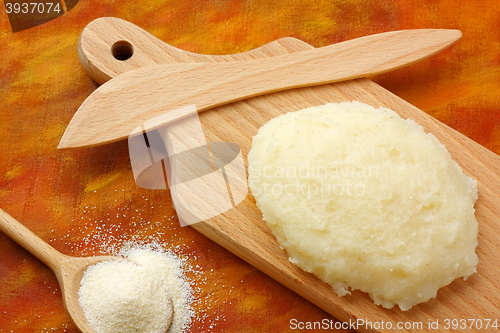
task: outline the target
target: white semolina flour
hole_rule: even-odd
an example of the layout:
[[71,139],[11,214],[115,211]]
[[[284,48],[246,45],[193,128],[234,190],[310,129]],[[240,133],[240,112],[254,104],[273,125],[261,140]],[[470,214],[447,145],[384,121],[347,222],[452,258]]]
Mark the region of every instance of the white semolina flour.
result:
[[82,280],[79,295],[80,303],[88,320],[97,333],[127,333],[131,332],[152,333],[161,333],[165,332],[166,321],[174,312],[169,333],[180,333],[185,331],[189,325],[194,312],[191,306],[193,296],[191,288],[183,273],[181,260],[173,254],[152,245],[137,246],[123,249],[119,254],[129,261],[111,261],[99,263],[90,267],[86,272]]

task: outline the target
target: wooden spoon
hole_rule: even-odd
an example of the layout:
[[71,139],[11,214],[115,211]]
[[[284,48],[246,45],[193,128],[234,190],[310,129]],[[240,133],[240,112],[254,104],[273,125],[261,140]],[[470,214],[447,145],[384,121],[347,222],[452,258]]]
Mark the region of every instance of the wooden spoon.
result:
[[[405,66],[431,56],[456,42],[462,36],[459,30],[425,29],[388,32],[364,37],[315,49],[270,58],[220,63],[183,63],[154,66],[133,70],[108,81],[91,94],[77,111],[60,141],[59,148],[66,148],[97,145],[122,139],[128,137],[134,129],[152,118],[187,105],[195,104],[198,112],[250,97],[293,88],[312,86],[375,75]],[[173,113],[157,126],[162,126],[177,120],[184,116]]]
[[[96,333],[86,318],[79,302],[79,295],[80,283],[87,268],[100,262],[114,260],[126,260],[122,258],[110,256],[80,257],[74,257],[63,254],[53,248],[16,220],[0,208],[0,232],[4,233],[48,266],[55,274],[60,285],[65,308],[76,326],[84,333]],[[172,313],[170,313],[170,317],[166,318],[167,322],[167,331],[171,323],[172,317]]]

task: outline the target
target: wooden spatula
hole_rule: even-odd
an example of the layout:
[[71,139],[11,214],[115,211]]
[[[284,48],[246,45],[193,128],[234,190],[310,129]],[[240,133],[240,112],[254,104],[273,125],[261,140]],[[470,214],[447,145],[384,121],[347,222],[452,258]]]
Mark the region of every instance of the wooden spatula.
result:
[[[497,277],[500,272],[496,258],[500,245],[499,227],[500,199],[499,156],[493,153],[367,79],[359,79],[308,88],[303,88],[264,95],[201,112],[199,115],[207,141],[232,141],[240,147],[245,159],[251,144],[251,138],[266,121],[281,114],[324,103],[357,100],[373,105],[391,108],[406,118],[412,118],[444,143],[456,161],[461,165],[465,172],[478,180],[479,198],[476,204],[476,215],[480,224],[479,245],[477,251],[480,261],[478,272],[465,282],[458,280],[439,291],[437,299],[417,306],[405,313],[396,309],[388,310],[377,306],[364,294],[356,291],[350,296],[338,298],[329,286],[291,264],[264,223],[251,195],[235,208],[214,218],[191,225],[197,230],[281,283],[336,317],[348,323],[359,320],[369,321],[373,325],[355,325],[359,331],[393,331],[397,323],[416,323],[412,327],[427,330],[429,321],[439,321],[439,328],[432,331],[448,333],[443,320],[457,318],[491,319],[500,317],[498,306],[500,299]],[[293,38],[284,39],[247,53],[221,57],[196,55],[176,49],[158,40],[143,30],[125,21],[111,18],[102,18],[91,23],[82,33],[79,47],[82,63],[91,77],[103,80],[139,67],[143,63],[147,66],[158,63],[231,61],[273,56],[312,49],[309,45]],[[133,56],[126,61],[117,61],[110,52],[114,44],[123,47],[126,54],[133,45]],[[399,331],[413,331],[403,325]],[[89,130],[75,128],[76,132]],[[392,324],[392,330],[387,326],[388,321]],[[381,321],[387,324],[381,328]]]
[[[318,85],[374,75],[402,67],[423,59],[436,53],[456,42],[462,36],[459,30],[433,30],[432,29],[396,31],[378,34],[320,48],[271,58],[221,63],[172,64],[152,67],[128,72],[98,88],[82,105],[76,113],[61,140],[59,148],[96,145],[125,138],[137,127],[154,117],[187,105],[194,104],[201,111],[243,99],[286,89]],[[161,126],[180,118],[175,113],[172,118],[167,118]]]

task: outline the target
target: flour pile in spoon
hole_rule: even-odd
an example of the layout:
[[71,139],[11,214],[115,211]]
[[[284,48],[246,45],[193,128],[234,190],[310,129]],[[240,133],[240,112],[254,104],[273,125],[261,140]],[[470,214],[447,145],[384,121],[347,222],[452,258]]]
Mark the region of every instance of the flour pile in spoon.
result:
[[478,224],[474,215],[474,204],[477,198],[476,181],[465,175],[446,149],[433,135],[427,134],[413,120],[404,120],[392,110],[374,107],[356,101],[337,104],[332,103],[286,114],[273,119],[260,128],[253,140],[249,156],[249,185],[266,222],[280,244],[287,252],[292,262],[330,284],[339,296],[349,294],[349,288],[367,292],[375,303],[391,309],[396,303],[403,311],[436,296],[438,289],[461,277],[466,278],[475,272],[478,261],[475,251],[477,244]]
[[190,305],[192,294],[191,287],[184,277],[181,260],[171,253],[164,251],[160,248],[145,245],[125,249],[119,254],[129,261],[116,261],[102,262],[92,266],[87,270],[82,280],[79,295],[79,301],[90,324],[99,333],[127,333],[132,332],[155,333],[165,333],[172,318],[169,332],[183,332],[189,323],[193,311]]

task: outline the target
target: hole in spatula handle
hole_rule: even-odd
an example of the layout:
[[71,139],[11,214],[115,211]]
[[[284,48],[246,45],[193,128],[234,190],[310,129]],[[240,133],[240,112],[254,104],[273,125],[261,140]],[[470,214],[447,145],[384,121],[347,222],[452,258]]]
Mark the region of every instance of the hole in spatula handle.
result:
[[118,60],[123,61],[127,60],[133,56],[134,50],[133,46],[130,42],[126,41],[119,41],[112,45],[111,52],[114,58]]

